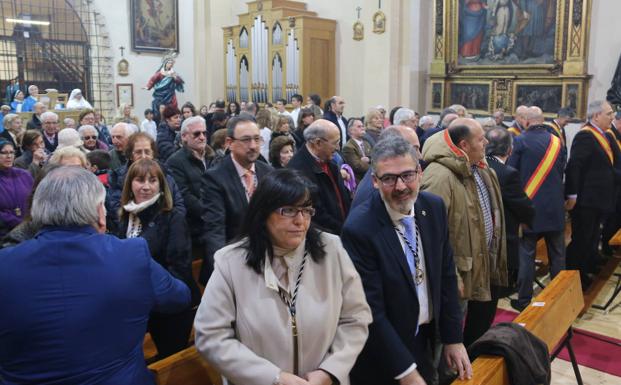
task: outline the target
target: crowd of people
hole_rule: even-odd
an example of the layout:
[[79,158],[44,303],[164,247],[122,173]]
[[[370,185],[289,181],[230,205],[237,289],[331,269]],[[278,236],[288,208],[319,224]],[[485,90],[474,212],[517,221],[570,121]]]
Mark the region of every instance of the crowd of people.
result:
[[[36,101],[26,130],[18,114],[5,113],[0,138],[0,310],[0,320],[0,379],[13,383],[30,382],[152,384],[142,353],[143,333],[150,332],[160,359],[186,348],[193,327],[197,351],[233,384],[436,384],[473,375],[466,349],[491,327],[499,299],[512,295],[511,305],[521,311],[532,301],[537,240],[546,239],[551,279],[563,269],[579,269],[585,289],[610,251],[606,243],[621,225],[621,113],[602,100],[588,104],[588,119],[568,149],[565,127],[574,116],[571,110],[561,108],[556,119],[547,122],[539,106],[519,106],[511,123],[500,109],[481,124],[460,104],[445,108],[438,118],[422,115],[407,107],[371,107],[364,117],[345,118],[345,99],[336,95],[322,104],[319,95],[292,95],[288,112],[286,99],[264,104],[218,100],[208,106],[153,105],[139,122],[130,105],[121,105],[110,128],[78,91],[73,97],[80,115],[73,127]],[[571,242],[565,247],[566,212],[571,216]],[[202,261],[198,282],[192,277],[192,260]]]

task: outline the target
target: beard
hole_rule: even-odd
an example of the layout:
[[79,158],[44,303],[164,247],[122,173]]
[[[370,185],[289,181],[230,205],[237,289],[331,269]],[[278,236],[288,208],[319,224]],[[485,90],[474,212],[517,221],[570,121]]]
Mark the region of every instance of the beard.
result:
[[417,197],[418,192],[418,188],[413,189],[405,187],[405,189],[398,191],[393,189],[393,191],[387,194],[381,189],[379,190],[383,201],[387,203],[393,210],[397,211],[402,214],[406,215],[410,213],[413,207]]

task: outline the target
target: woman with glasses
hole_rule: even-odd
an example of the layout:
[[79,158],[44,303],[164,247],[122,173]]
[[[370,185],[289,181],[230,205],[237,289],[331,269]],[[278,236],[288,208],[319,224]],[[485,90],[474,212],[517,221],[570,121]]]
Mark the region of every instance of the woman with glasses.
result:
[[83,143],[84,148],[89,151],[100,150],[107,151],[109,147],[102,141],[98,140],[99,134],[95,127],[91,125],[83,125],[79,127],[78,132]]
[[9,231],[22,222],[28,211],[28,206],[27,202],[33,186],[33,179],[28,171],[13,166],[15,158],[15,146],[4,138],[0,138],[0,238],[7,234]]
[[[121,225],[116,235],[121,239],[141,237],[146,240],[152,257],[174,276],[187,284],[192,294],[192,307],[199,303],[200,291],[192,276],[191,264],[192,260],[190,239],[184,214],[174,209],[172,194],[162,170],[156,161],[149,159],[140,159],[132,164],[127,173],[121,198]],[[187,347],[195,311],[189,306],[185,311],[175,314],[152,313],[149,319],[148,328],[158,351],[159,360]]]
[[315,210],[312,206],[310,183],[298,171],[282,169],[267,174],[260,182],[249,203],[245,219],[242,223],[239,238],[215,253],[215,269],[208,283],[195,320],[195,344],[199,352],[231,383],[249,385],[280,384],[349,384],[348,375],[366,340],[371,317],[359,276],[338,237],[321,231],[310,222]]

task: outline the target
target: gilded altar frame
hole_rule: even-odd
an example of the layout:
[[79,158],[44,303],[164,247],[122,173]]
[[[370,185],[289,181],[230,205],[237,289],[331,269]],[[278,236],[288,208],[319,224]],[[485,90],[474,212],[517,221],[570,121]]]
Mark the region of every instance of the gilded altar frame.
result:
[[[591,75],[587,74],[588,36],[590,25],[591,0],[549,0],[537,1],[537,5],[529,5],[529,0],[434,0],[433,31],[433,57],[430,70],[428,107],[431,112],[440,112],[442,108],[465,100],[479,104],[470,106],[469,110],[476,115],[488,115],[498,108],[502,108],[509,114],[513,112],[519,103],[527,101],[534,105],[546,101],[544,111],[547,117],[555,117],[557,107],[571,106],[575,110],[577,118],[584,118],[586,114],[586,96]],[[470,36],[466,23],[473,14],[465,15],[466,6],[468,10],[484,8],[485,12],[480,46],[475,39],[474,47],[480,47],[478,54],[476,48],[465,53],[465,36]],[[532,36],[526,36],[525,26],[530,20],[526,17],[519,18],[526,14],[526,7],[539,7],[546,8],[540,23],[545,23],[545,33],[539,42]],[[481,109],[480,98],[464,98],[463,93],[457,93],[459,100],[455,100],[455,89],[461,84],[489,84],[488,109]],[[512,7],[513,31],[507,32],[510,27],[505,27],[503,37],[496,27],[501,25],[499,13],[500,7],[508,4]],[[540,52],[535,54],[533,48],[538,45]],[[524,41],[531,44],[530,52]],[[489,22],[489,16],[498,18]],[[497,41],[506,44],[501,46]]]

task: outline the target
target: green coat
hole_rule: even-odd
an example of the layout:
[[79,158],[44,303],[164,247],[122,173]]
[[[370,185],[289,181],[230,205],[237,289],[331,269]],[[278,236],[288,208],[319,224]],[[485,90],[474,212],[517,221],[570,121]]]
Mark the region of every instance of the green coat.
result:
[[495,173],[484,160],[479,163],[479,172],[487,186],[489,192],[493,218],[493,235],[489,249],[485,237],[485,228],[482,211],[480,207],[476,185],[467,156],[452,143],[447,131],[443,130],[429,138],[425,143],[422,154],[427,166],[424,172],[421,189],[441,196],[447,208],[450,243],[453,249],[459,284],[463,284],[464,292],[463,299],[482,301],[492,300],[490,285],[507,286],[507,261],[505,225],[500,186]]

